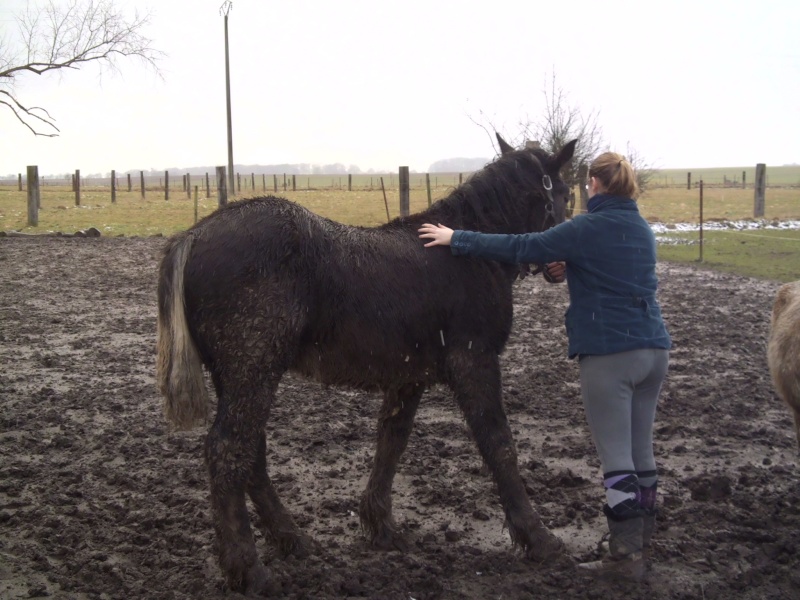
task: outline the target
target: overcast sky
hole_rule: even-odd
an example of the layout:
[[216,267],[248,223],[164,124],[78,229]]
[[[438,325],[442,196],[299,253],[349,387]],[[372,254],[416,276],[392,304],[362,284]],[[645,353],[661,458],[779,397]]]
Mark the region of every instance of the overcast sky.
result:
[[[570,103],[587,114],[595,110],[608,146],[623,153],[628,142],[652,165],[663,168],[778,165],[800,161],[800,4],[797,0],[727,1],[576,1],[494,0],[487,2],[428,0],[234,0],[229,19],[234,157],[235,164],[336,163],[386,171],[404,165],[424,173],[435,160],[454,157],[494,157],[495,149],[484,127],[495,126],[512,139],[520,133],[519,123],[534,120],[543,112],[545,87],[554,72]],[[117,0],[117,7],[153,14],[145,33],[164,54],[159,76],[136,60],[119,61],[120,73],[102,75],[93,67],[42,76],[22,73],[15,82],[15,92],[23,103],[46,107],[62,132],[59,138],[35,137],[0,105],[0,175],[23,172],[26,165],[38,164],[41,175],[80,170],[85,173],[227,164],[223,17],[219,11],[222,0]],[[0,36],[13,45],[17,35],[14,14],[26,3],[20,0],[0,0]]]

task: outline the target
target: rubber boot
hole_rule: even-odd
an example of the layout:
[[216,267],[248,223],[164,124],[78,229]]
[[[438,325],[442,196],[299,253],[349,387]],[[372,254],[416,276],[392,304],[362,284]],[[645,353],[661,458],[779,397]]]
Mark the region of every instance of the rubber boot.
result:
[[609,532],[609,553],[598,560],[579,564],[578,569],[585,574],[605,578],[618,578],[641,581],[645,573],[645,560],[643,555],[644,519],[641,515],[636,517],[623,520],[617,520],[607,517]]
[[656,527],[656,510],[647,510],[643,517],[643,548],[646,552],[650,549],[652,536]]
[[[652,536],[656,526],[656,509],[646,511],[643,517],[643,535],[642,539],[643,555],[647,567],[650,556],[652,551],[651,542]],[[607,532],[597,546],[597,551],[599,555],[604,556],[610,554],[609,539],[609,535]]]

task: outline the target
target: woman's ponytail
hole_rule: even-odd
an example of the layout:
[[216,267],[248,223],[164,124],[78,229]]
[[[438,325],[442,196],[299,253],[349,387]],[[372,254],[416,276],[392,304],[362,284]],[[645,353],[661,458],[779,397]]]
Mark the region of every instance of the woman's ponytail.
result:
[[639,193],[635,172],[631,164],[622,155],[612,152],[605,152],[597,157],[592,163],[589,169],[589,177],[596,177],[604,189],[608,194],[636,199]]

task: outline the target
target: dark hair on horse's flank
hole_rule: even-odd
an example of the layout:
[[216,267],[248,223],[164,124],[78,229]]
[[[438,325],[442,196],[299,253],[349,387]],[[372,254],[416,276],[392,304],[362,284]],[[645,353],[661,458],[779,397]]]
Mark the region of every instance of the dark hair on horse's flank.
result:
[[392,480],[412,429],[414,416],[425,389],[438,382],[450,387],[499,490],[511,539],[539,561],[560,551],[560,542],[546,529],[532,507],[519,473],[512,435],[503,409],[499,357],[510,333],[513,314],[512,282],[520,273],[518,266],[452,256],[448,248],[425,248],[416,231],[422,222],[439,222],[450,227],[496,233],[538,232],[563,220],[568,191],[558,172],[574,153],[574,141],[553,156],[539,150],[513,150],[500,137],[502,155],[424,211],[375,227],[351,227],[322,217],[286,199],[269,196],[232,203],[168,240],[160,266],[158,286],[158,347],[157,376],[167,418],[175,428],[187,428],[205,419],[208,405],[202,366],[209,371],[218,401],[215,419],[206,438],[204,455],[209,474],[214,523],[218,538],[220,565],[232,590],[257,593],[265,587],[266,573],[255,550],[245,498],[248,493],[271,538],[283,553],[293,553],[306,543],[267,475],[265,426],[283,374],[289,369],[324,383],[383,391],[374,464],[359,510],[362,525],[376,547],[390,548],[402,546],[402,534],[391,516]]

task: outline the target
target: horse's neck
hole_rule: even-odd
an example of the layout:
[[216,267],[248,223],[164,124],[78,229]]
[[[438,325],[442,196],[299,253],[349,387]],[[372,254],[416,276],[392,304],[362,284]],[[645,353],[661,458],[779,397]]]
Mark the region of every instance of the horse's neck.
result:
[[497,215],[494,219],[490,219],[476,213],[476,209],[465,204],[460,206],[444,205],[432,208],[422,214],[424,222],[440,223],[454,229],[458,229],[488,233],[512,233],[511,224],[506,222],[502,215]]

